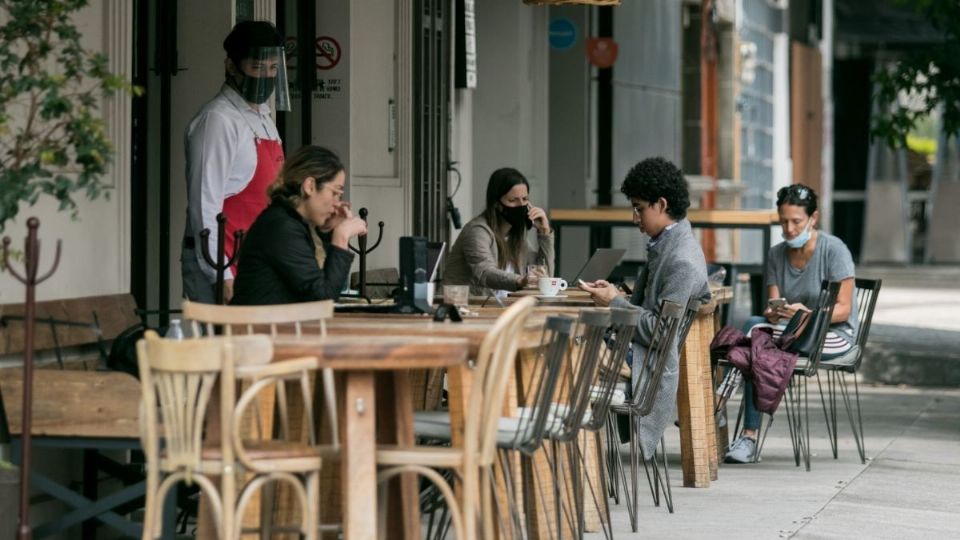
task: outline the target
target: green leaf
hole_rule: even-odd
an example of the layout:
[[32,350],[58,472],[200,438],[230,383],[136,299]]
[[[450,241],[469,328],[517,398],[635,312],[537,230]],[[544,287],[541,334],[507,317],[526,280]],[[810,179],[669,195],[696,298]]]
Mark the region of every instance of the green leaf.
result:
[[[58,201],[60,210],[69,211],[73,217],[78,217],[78,207],[73,197],[79,190],[86,199],[94,200],[102,195],[108,198],[111,187],[101,181],[113,156],[113,149],[106,135],[106,127],[98,110],[100,97],[117,91],[140,96],[143,90],[109,71],[109,59],[98,51],[84,49],[81,43],[81,32],[74,22],[77,12],[88,5],[87,0],[0,0],[0,133],[9,148],[0,158],[0,232],[8,221],[16,218],[22,202],[33,205],[42,197],[52,197]],[[72,162],[79,165],[79,171],[73,174],[62,171]],[[29,107],[33,99],[40,107]]]

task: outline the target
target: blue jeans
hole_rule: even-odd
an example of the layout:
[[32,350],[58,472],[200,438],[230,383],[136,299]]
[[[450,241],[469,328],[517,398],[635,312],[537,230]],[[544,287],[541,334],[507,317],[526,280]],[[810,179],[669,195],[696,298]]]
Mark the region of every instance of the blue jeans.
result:
[[[743,395],[744,405],[743,429],[755,430],[759,429],[761,422],[761,412],[757,409],[754,399],[755,388],[752,382],[744,379],[744,391]],[[755,325],[761,323],[768,322],[765,317],[759,316],[751,316],[744,324],[742,331],[746,334]]]

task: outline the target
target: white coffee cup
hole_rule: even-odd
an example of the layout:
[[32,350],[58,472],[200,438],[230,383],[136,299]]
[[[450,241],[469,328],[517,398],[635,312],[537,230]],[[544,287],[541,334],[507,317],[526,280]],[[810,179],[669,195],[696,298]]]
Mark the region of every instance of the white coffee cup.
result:
[[538,287],[541,294],[545,296],[556,296],[559,292],[567,289],[568,285],[564,279],[556,277],[541,277],[538,281]]

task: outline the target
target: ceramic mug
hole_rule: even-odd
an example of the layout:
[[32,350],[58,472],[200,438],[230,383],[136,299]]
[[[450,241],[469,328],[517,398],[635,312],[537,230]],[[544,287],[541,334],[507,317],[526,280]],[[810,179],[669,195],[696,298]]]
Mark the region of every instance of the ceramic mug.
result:
[[545,296],[556,296],[559,292],[567,289],[568,285],[564,279],[555,277],[543,277],[538,280],[538,287],[541,294]]

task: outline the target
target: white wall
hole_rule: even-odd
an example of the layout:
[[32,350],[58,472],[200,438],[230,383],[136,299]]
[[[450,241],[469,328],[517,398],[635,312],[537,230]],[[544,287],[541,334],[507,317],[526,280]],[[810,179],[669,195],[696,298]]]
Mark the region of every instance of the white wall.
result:
[[[370,211],[368,245],[372,247],[378,236],[377,223],[382,220],[385,224],[382,244],[367,258],[367,269],[399,267],[399,238],[411,232],[412,219],[411,130],[410,122],[413,115],[410,97],[412,69],[409,56],[412,27],[412,2],[374,2],[355,0],[351,3],[347,41],[349,49],[348,105],[349,121],[344,125],[333,126],[335,130],[346,130],[339,136],[347,138],[349,160],[347,170],[350,186],[350,197],[354,210],[365,207]],[[329,131],[325,124],[314,124],[314,134]],[[394,102],[395,120],[391,126],[389,102]],[[390,129],[395,130],[395,137],[391,142]],[[358,270],[358,258],[353,269]]]
[[465,222],[483,211],[487,181],[491,173],[501,167],[513,167],[522,172],[531,183],[531,202],[539,206],[546,206],[548,181],[548,86],[549,63],[547,36],[548,10],[542,6],[528,6],[517,0],[487,0],[476,4],[478,61],[478,83],[473,95],[472,186],[465,183],[462,189],[472,190],[472,209],[460,207]]
[[[62,240],[63,246],[60,264],[55,274],[37,289],[37,300],[61,299],[128,292],[130,251],[129,240],[129,132],[125,130],[116,131],[115,126],[130,126],[129,97],[120,97],[103,103],[102,109],[109,124],[108,128],[117,154],[115,165],[103,180],[115,187],[110,192],[108,200],[87,201],[83,192],[74,193],[79,212],[78,220],[71,219],[69,212],[60,212],[53,198],[43,196],[34,207],[22,205],[16,221],[8,223],[3,235],[12,238],[14,248],[21,249],[26,235],[26,220],[34,215],[42,221],[38,233],[41,240],[40,273],[44,273],[51,267],[57,238]],[[111,54],[111,68],[129,77],[131,71],[129,53],[132,49],[131,35],[132,13],[126,0],[93,0],[75,19],[82,36],[81,42],[86,48]],[[0,303],[19,303],[24,301],[24,287],[7,273],[0,273]]]

